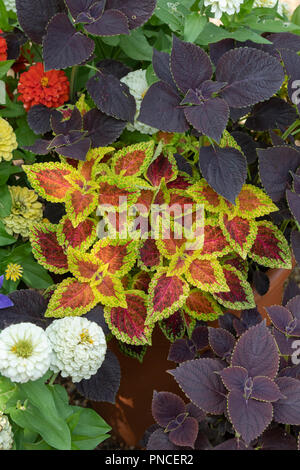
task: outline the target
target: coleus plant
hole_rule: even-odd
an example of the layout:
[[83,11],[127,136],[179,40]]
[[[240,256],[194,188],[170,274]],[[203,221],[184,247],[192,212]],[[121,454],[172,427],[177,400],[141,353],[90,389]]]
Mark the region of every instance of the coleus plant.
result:
[[299,315],[300,295],[288,300],[286,306],[273,306],[266,309],[273,326],[268,328],[256,310],[244,311],[240,319],[228,313],[222,319],[220,328],[196,327],[191,338],[177,340],[171,347],[168,359],[179,363],[177,368],[169,371],[191,402],[187,405],[176,394],[165,392],[153,392],[152,413],[157,425],[151,428],[147,434],[147,450],[160,449],[176,450],[184,448],[227,450],[263,449],[274,448],[297,449],[297,427],[300,422],[300,398],[299,367],[291,358],[296,349],[291,346],[299,336],[298,319]]
[[[46,317],[62,317],[66,315],[83,315],[99,303],[105,304],[105,318],[113,334],[121,341],[133,347],[141,347],[140,351],[132,348],[132,355],[138,355],[144,345],[151,344],[152,331],[157,321],[171,342],[184,333],[186,328],[191,332],[197,320],[213,320],[222,314],[224,308],[242,309],[254,307],[253,293],[247,278],[247,256],[267,267],[291,267],[291,258],[288,245],[281,232],[270,222],[256,219],[277,209],[270,198],[261,190],[251,185],[244,185],[234,205],[218,194],[203,180],[179,170],[174,156],[161,141],[155,149],[154,140],[116,149],[112,147],[90,150],[85,161],[68,160],[61,156],[61,161],[23,166],[30,183],[43,198],[51,202],[65,204],[66,214],[58,224],[43,222],[32,228],[31,239],[34,255],[43,266],[55,273],[72,275],[56,286],[46,313]],[[183,228],[177,213],[172,213],[168,235],[160,217],[154,210],[157,206],[178,207],[181,214],[190,213],[194,222],[199,203],[204,206],[205,213],[203,238],[197,231],[192,235],[186,230],[179,238],[179,227]],[[153,225],[158,221],[162,229],[157,240],[152,235]],[[232,138],[226,134],[225,143]],[[107,235],[103,239],[103,227]]]

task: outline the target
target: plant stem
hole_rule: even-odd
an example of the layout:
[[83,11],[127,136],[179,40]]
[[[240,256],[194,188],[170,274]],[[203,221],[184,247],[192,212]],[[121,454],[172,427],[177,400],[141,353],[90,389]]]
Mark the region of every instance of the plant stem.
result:
[[54,373],[51,378],[48,384],[48,385],[52,386],[54,383],[59,373]]
[[91,65],[87,64],[84,65],[84,66],[91,69],[92,70],[97,71],[95,72],[100,72],[98,71],[100,70],[95,67]]
[[75,86],[76,78],[78,67],[78,65],[74,65],[72,69],[70,81],[70,95],[71,101],[73,101],[75,92]]
[[291,133],[292,132],[295,130],[300,123],[300,121],[298,118],[284,133],[282,136],[282,139],[285,140],[286,140],[286,139]]

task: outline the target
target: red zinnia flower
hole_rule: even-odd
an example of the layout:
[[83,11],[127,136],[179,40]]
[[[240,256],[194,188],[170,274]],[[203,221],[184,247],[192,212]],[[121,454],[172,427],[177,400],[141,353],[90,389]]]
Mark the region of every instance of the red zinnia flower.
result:
[[62,71],[53,70],[46,72],[44,70],[43,63],[38,63],[30,67],[28,71],[21,74],[18,86],[18,91],[20,94],[18,100],[23,102],[24,108],[28,111],[33,105],[41,104],[51,108],[56,108],[62,106],[69,98],[69,82],[66,74]]
[[2,35],[1,37],[1,33],[3,33],[3,32],[0,28],[0,57],[0,61],[6,61],[7,59],[7,43],[4,37]]

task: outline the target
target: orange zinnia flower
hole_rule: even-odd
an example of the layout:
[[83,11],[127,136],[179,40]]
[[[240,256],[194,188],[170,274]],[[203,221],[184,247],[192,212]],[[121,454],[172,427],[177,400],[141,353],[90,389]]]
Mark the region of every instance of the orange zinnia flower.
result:
[[4,37],[2,35],[1,37],[1,33],[3,33],[3,32],[0,28],[0,57],[0,61],[6,61],[7,59],[7,43]]
[[33,105],[41,104],[51,108],[56,108],[62,106],[69,98],[69,82],[66,74],[62,71],[53,70],[46,72],[44,70],[43,63],[38,63],[30,67],[28,71],[21,74],[18,86],[18,91],[20,94],[18,100],[23,102],[24,108],[28,111]]

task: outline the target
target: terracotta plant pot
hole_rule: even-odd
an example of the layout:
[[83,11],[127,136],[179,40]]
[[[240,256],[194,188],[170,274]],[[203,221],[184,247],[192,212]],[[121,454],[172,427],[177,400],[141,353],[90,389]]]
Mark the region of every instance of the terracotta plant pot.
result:
[[[165,371],[174,368],[174,363],[167,360],[170,344],[158,327],[154,329],[152,345],[147,352],[141,365],[136,359],[127,357],[120,351],[116,341],[111,339],[110,347],[118,357],[121,367],[121,384],[115,405],[106,403],[93,403],[94,408],[110,425],[115,433],[129,446],[138,446],[144,432],[153,422],[151,411],[151,405],[153,390],[174,392],[184,397],[173,377]],[[267,272],[270,279],[270,287],[268,293],[262,297],[254,291],[257,307],[262,316],[266,318],[266,311],[264,307],[281,303],[284,283],[292,270],[272,269]],[[212,322],[209,326],[217,326],[217,322]],[[240,315],[236,310],[235,315]]]

